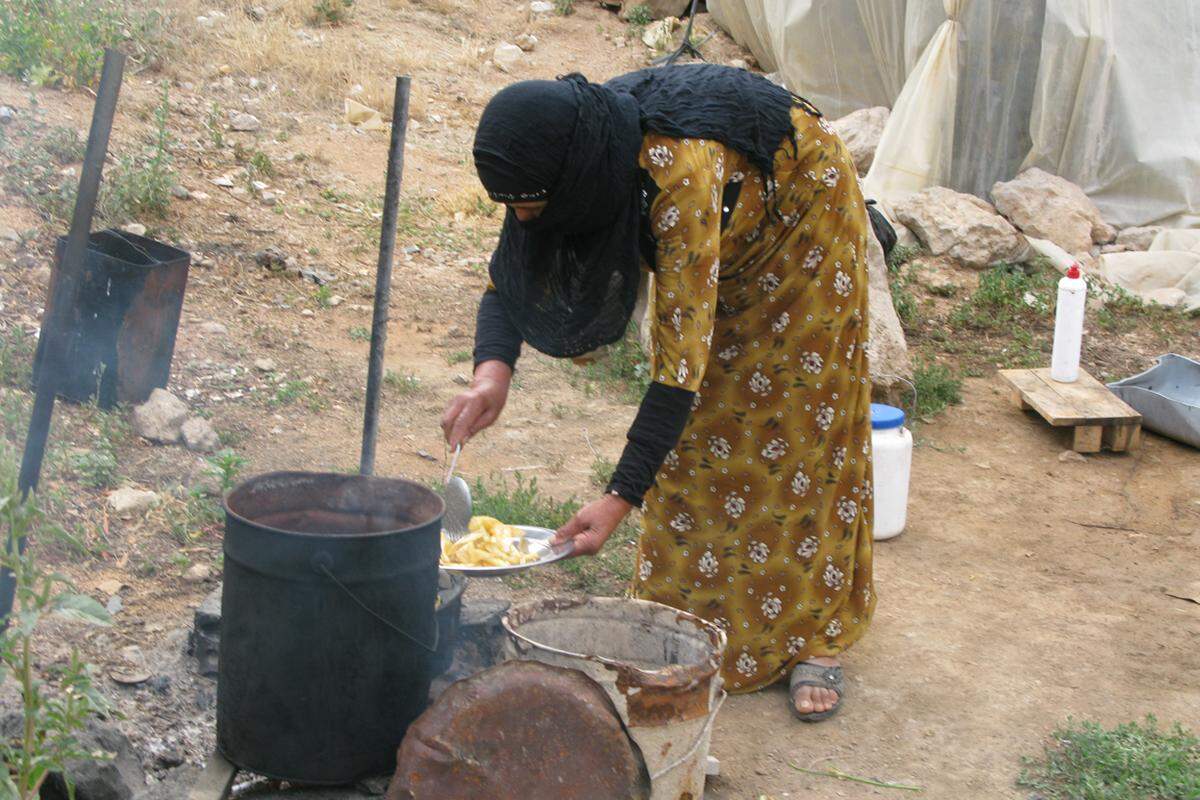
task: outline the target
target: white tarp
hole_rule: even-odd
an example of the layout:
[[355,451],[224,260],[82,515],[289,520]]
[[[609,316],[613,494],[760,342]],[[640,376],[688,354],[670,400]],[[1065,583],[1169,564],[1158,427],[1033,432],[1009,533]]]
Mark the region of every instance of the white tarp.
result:
[[[1121,227],[1154,224],[1189,227],[1200,224],[1200,6],[1196,0],[920,0],[708,0],[715,20],[752,51],[766,70],[780,72],[788,86],[835,118],[860,108],[883,105],[896,109],[905,91],[909,106],[927,114],[946,105],[945,96],[953,91],[953,118],[919,124],[897,113],[884,169],[986,197],[993,182],[1010,179],[1024,166],[1039,166],[1081,186],[1111,223]],[[927,78],[930,73],[950,75],[950,65],[930,63],[938,51],[948,61],[956,44],[957,86]],[[951,125],[950,147],[938,132]],[[892,191],[891,179],[880,190]]]

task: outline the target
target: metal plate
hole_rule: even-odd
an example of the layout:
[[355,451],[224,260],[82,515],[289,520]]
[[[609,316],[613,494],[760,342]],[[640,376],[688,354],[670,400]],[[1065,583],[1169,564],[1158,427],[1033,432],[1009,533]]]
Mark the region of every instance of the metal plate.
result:
[[479,577],[497,577],[524,571],[556,562],[569,556],[573,551],[573,544],[569,542],[556,546],[550,545],[556,531],[538,527],[519,525],[511,525],[523,531],[525,535],[521,542],[521,550],[538,555],[538,560],[527,564],[500,567],[440,565],[441,570]]

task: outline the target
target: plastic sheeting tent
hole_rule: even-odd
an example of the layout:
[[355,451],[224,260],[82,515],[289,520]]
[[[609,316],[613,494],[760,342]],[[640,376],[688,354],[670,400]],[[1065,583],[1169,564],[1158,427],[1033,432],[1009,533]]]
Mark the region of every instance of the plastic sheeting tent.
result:
[[835,118],[860,108],[883,105],[894,109],[866,184],[883,201],[935,183],[986,197],[994,181],[1009,179],[1025,167],[1038,166],[1082,186],[1109,222],[1120,227],[1153,224],[1187,227],[1200,224],[1200,4],[1193,0],[903,0],[707,0],[714,19],[753,53],[765,70],[779,72],[787,85]]

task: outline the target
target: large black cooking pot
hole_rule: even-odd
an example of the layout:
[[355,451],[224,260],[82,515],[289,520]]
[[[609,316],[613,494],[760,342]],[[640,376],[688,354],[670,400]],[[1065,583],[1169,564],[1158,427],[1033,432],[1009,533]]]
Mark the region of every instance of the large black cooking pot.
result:
[[217,715],[217,747],[232,764],[265,776],[306,783],[339,784],[390,771],[407,727],[425,708],[439,643],[435,609],[443,502],[434,492],[412,481],[340,474],[284,472],[261,475],[240,485],[227,495]]

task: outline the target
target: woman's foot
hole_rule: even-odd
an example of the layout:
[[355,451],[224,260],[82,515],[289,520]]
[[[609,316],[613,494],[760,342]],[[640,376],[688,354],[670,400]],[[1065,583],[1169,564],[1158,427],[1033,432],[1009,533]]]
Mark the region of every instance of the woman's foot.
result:
[[836,657],[813,657],[800,664],[794,669],[791,681],[791,701],[798,716],[807,721],[818,721],[831,715],[838,706],[843,695],[840,663]]

